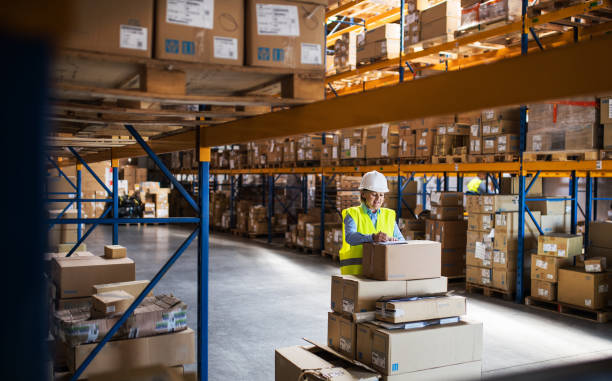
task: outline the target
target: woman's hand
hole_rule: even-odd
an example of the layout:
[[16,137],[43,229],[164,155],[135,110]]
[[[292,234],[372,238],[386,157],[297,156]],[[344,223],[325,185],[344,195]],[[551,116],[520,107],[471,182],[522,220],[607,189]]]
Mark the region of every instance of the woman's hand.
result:
[[392,237],[390,237],[385,234],[387,233],[381,232],[373,234],[372,235],[373,242],[383,242],[392,241],[395,239]]

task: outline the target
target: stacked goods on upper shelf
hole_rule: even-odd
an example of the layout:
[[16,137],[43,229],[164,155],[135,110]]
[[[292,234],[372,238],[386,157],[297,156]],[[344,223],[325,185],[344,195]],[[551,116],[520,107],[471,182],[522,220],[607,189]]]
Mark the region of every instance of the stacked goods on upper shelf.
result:
[[598,103],[595,97],[582,97],[529,105],[529,119],[527,137],[527,151],[536,151],[591,150],[599,147],[599,112],[597,112]]
[[600,98],[600,121],[603,126],[603,143],[602,148],[607,149],[612,149],[612,108],[610,104],[612,97],[608,96]]
[[475,0],[461,0],[461,29],[467,29],[479,25],[490,24],[501,21],[515,21],[521,19],[521,9],[522,5],[520,0],[491,0],[487,1]]
[[430,197],[431,203],[431,218],[426,221],[425,239],[436,241],[441,243],[441,265],[442,275],[452,277],[461,276],[465,276],[466,254],[466,241],[467,223],[463,218],[463,206],[464,194],[461,192],[432,192]]
[[308,69],[324,69],[324,61],[325,35],[324,31],[325,19],[325,7],[328,3],[321,0],[299,1],[275,0],[247,0],[246,5],[246,65]]
[[155,58],[242,66],[244,59],[244,2],[240,0],[211,1],[196,3],[189,3],[181,1],[156,0],[155,16]]
[[416,137],[415,130],[408,124],[402,123],[399,128],[399,139],[398,158],[416,158]]
[[334,51],[333,62],[336,72],[337,73],[352,70],[356,67],[357,38],[356,32],[349,32],[341,35],[341,37],[334,42]]
[[284,140],[283,146],[283,156],[282,161],[285,166],[290,166],[294,165],[297,159],[297,143],[295,138],[291,137]]
[[425,220],[419,219],[399,218],[398,223],[398,227],[403,236],[406,240],[425,240]]
[[482,111],[482,154],[514,154],[519,152],[520,108],[503,108],[487,110]]
[[[418,184],[414,181],[402,184],[403,189],[402,192],[402,215],[397,217],[402,217],[407,218],[414,217],[407,208],[414,210],[417,206],[417,190]],[[398,203],[398,183],[395,177],[388,178],[388,184],[389,192],[385,194],[383,205],[383,207],[397,211]]]
[[[135,281],[135,263],[129,258],[104,259],[87,252],[67,258],[55,257],[51,259],[51,278],[56,291],[52,295],[52,317],[50,331],[55,340],[55,365],[60,368],[66,366],[73,373],[97,344],[110,330],[125,311],[150,283],[146,280]],[[86,369],[82,376],[86,378],[104,372],[162,364],[166,366],[180,366],[195,362],[195,333],[187,327],[187,306],[172,295],[154,295],[150,292],[114,335],[112,345],[107,345]],[[121,358],[134,353],[146,353],[147,356],[132,357],[130,362],[117,362],[115,358]],[[125,254],[125,247],[107,246],[110,251]]]
[[297,161],[318,161],[321,159],[322,141],[322,136],[320,135],[310,134],[297,138]]
[[435,38],[441,38],[449,41],[454,39],[454,33],[459,27],[461,20],[461,13],[460,0],[447,0],[436,5],[430,7],[421,11],[420,16],[420,28],[421,26],[420,37],[420,41],[429,40]]
[[247,145],[248,154],[247,161],[249,168],[255,168],[260,167],[266,164],[267,143],[259,141],[260,142],[248,142]]
[[[316,345],[323,351],[327,352],[327,359],[337,364],[338,358],[342,359],[341,368],[335,368],[335,374],[345,374],[344,369],[350,369],[355,374],[371,379],[383,379],[432,377],[439,380],[457,372],[468,378],[479,378],[481,373],[482,335],[482,324],[461,317],[466,314],[466,298],[447,294],[447,278],[440,276],[440,243],[428,241],[412,241],[392,245],[364,244],[363,276],[342,275],[331,277],[331,310],[328,314],[328,326],[327,345]],[[312,361],[305,365],[303,348],[293,347],[276,350],[276,380],[287,379],[288,369],[293,369],[298,374],[307,369],[314,372],[327,365]],[[381,374],[364,373],[363,364],[370,368]],[[299,349],[302,355],[293,352]]]
[[391,124],[385,123],[379,126],[371,127],[366,128],[365,155],[366,159],[392,158],[396,158],[398,154],[399,142],[399,126],[396,124]]
[[338,132],[336,133],[325,133],[325,142],[322,146],[321,151],[321,166],[330,166],[339,164],[340,154],[340,133]]
[[462,154],[467,154],[467,150],[469,142],[470,125],[455,123],[451,123],[449,124],[441,124],[437,126],[437,133],[433,153],[434,156],[441,156],[452,155],[458,152],[462,152]]
[[281,165],[283,157],[284,139],[270,139],[267,144],[266,163],[268,166]]
[[247,164],[248,158],[247,160],[248,153],[246,144],[241,144],[237,145],[234,145],[232,150],[229,151],[229,169],[239,169],[244,168]]
[[145,57],[151,58],[153,30],[153,15],[154,5],[152,0],[139,0],[127,2],[118,0],[101,1],[91,0],[75,2],[71,14],[71,22],[74,33],[68,33],[61,42],[61,46],[70,48],[115,54]]
[[365,144],[366,128],[353,128],[351,129],[345,129],[341,130],[340,143],[340,160],[357,159],[365,159]]
[[557,233],[548,235],[542,235],[538,237],[538,248],[537,255],[533,255],[531,259],[531,270],[532,288],[531,295],[537,298],[552,301],[556,300],[557,292],[557,282],[559,282],[559,268],[573,265],[577,261],[573,258],[582,254],[582,235],[576,235]]
[[404,51],[408,51],[408,47],[419,42],[420,40],[420,12],[417,8],[417,2],[412,0],[405,1],[406,11],[404,18],[404,35],[403,39],[404,47]]
[[401,45],[400,27],[399,24],[386,24],[373,30],[369,30],[364,34],[357,35],[357,62],[361,64],[373,62],[378,60],[395,58],[399,56]]

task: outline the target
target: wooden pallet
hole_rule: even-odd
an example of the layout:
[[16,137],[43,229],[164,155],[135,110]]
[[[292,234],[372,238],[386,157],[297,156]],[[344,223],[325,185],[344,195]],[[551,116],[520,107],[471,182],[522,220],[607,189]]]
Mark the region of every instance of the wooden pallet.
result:
[[525,304],[530,307],[536,309],[548,311],[562,315],[598,323],[605,323],[612,320],[612,309],[600,310],[594,310],[555,301],[547,301],[536,298],[532,296],[527,296],[525,299]]
[[397,158],[370,158],[366,159],[366,165],[371,165],[369,166],[376,165],[391,165],[396,163],[397,162]]
[[449,283],[460,283],[465,281],[465,275],[456,275],[454,276],[446,276],[447,279]]
[[297,251],[307,254],[317,254],[321,253],[320,249],[315,249],[303,246],[298,246],[296,247]]
[[320,160],[303,160],[299,161],[296,161],[294,164],[295,167],[317,167],[321,165],[321,164]]
[[563,151],[527,151],[523,153],[523,160],[531,162],[538,161],[570,161],[577,160],[575,161],[592,160],[599,160],[600,155],[599,150],[565,150]]
[[468,282],[466,282],[466,292],[471,293],[481,293],[485,296],[490,297],[499,297],[505,300],[509,301],[514,299],[514,291],[508,291],[486,286],[484,286]]
[[360,158],[352,158],[348,159],[341,159],[340,161],[340,165],[343,166],[363,166],[367,165],[367,163],[366,159]]
[[468,161],[468,155],[446,155],[442,156],[432,156],[431,160],[433,164],[444,163],[467,163]]
[[334,261],[339,261],[339,254],[335,252],[332,252],[324,250],[321,253],[322,256],[328,256]]

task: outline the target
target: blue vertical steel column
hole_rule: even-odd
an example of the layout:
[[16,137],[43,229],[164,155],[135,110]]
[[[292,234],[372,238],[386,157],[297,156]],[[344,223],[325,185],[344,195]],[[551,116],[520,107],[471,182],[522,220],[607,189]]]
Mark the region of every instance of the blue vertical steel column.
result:
[[266,175],[262,175],[261,177],[262,181],[262,206],[265,205],[266,205],[266,187],[267,183],[266,179]]
[[229,205],[230,215],[230,227],[231,229],[235,228],[235,210],[234,205],[235,199],[234,194],[235,196],[235,179],[234,175],[230,174],[230,201]]
[[399,82],[404,82],[404,73],[405,69],[402,62],[402,58],[404,51],[404,33],[405,25],[404,14],[405,0],[401,0],[400,5],[400,43],[399,66]]
[[302,206],[303,212],[307,214],[308,206],[308,199],[307,180],[307,176],[305,173],[304,175],[302,175],[301,186]]
[[428,181],[426,176],[423,177],[422,186],[422,191],[421,195],[422,207],[424,211],[426,209],[427,193],[427,185]]
[[208,316],[209,280],[208,276],[209,272],[209,191],[210,155],[210,148],[199,148],[199,132],[198,130],[197,148],[199,160],[198,186],[199,192],[199,215],[200,221],[198,239],[198,300],[197,323],[197,372],[199,381],[208,380]]
[[459,174],[457,176],[457,192],[463,192],[463,176]]
[[437,176],[436,179],[436,191],[440,192],[442,189],[441,181],[439,176]]
[[267,216],[268,230],[268,243],[272,243],[272,218],[274,214],[274,175],[269,175],[268,178],[268,209],[267,207],[268,212]]
[[396,219],[398,221],[401,216],[402,198],[402,178],[404,178],[400,175],[398,175],[397,188],[397,202]]
[[447,192],[448,192],[449,188],[449,184],[448,175],[445,171],[443,175],[444,181],[444,191]]
[[[112,185],[113,197],[113,218],[119,218],[118,208],[119,204],[118,195],[118,160],[114,159],[112,161],[112,169],[113,181]],[[112,245],[118,245],[118,223],[114,221],[113,225],[112,238]]]
[[590,172],[587,172],[586,176],[585,203],[585,223],[584,246],[585,248],[589,246],[590,238],[590,223],[592,220],[592,204],[593,200],[592,189],[592,180]]
[[323,173],[321,176],[321,199],[320,222],[320,250],[323,251],[324,249],[325,236],[324,232],[325,226],[325,212],[326,190],[326,178]]
[[[76,168],[76,173],[77,187],[76,194],[77,198],[76,202],[77,206],[77,219],[81,220],[82,216],[82,201],[81,203],[82,195],[82,165],[77,163]],[[82,224],[78,223],[77,226],[77,241],[81,239],[82,233]]]
[[572,198],[571,203],[571,234],[576,234],[577,221],[578,203],[578,179],[576,176],[576,172],[575,170],[571,172],[571,190],[570,197]]
[[594,200],[593,207],[593,216],[592,220],[597,222],[597,215],[598,207],[597,209],[598,204],[597,200],[598,196],[598,177],[596,177],[591,181],[593,182],[592,187],[593,188],[592,192]]
[[[519,149],[520,155],[519,190],[518,237],[516,286],[516,303],[523,303],[524,293],[523,279],[524,261],[525,210],[525,199],[526,195],[525,188],[525,174],[523,171],[523,153],[525,150],[525,142],[527,126],[527,110],[526,106],[520,106],[520,144]],[[521,45],[521,54],[526,55],[528,51],[528,36],[526,32],[526,27],[525,22],[528,4],[528,0],[522,0],[522,22]]]

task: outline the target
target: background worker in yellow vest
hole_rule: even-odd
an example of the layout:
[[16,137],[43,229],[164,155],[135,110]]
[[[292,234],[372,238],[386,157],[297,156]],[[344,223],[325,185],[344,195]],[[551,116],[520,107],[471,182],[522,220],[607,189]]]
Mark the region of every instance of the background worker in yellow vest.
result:
[[396,214],[394,210],[381,207],[384,201],[385,193],[389,192],[385,176],[377,171],[370,171],[363,176],[359,187],[361,200],[361,205],[342,210],[343,226],[343,243],[339,253],[341,273],[356,275],[362,274],[363,243],[372,242],[403,241],[404,239],[396,223]]
[[486,179],[486,173],[478,173],[478,176],[469,181],[467,185],[467,190],[466,194],[471,195],[475,195],[488,194],[485,181]]

